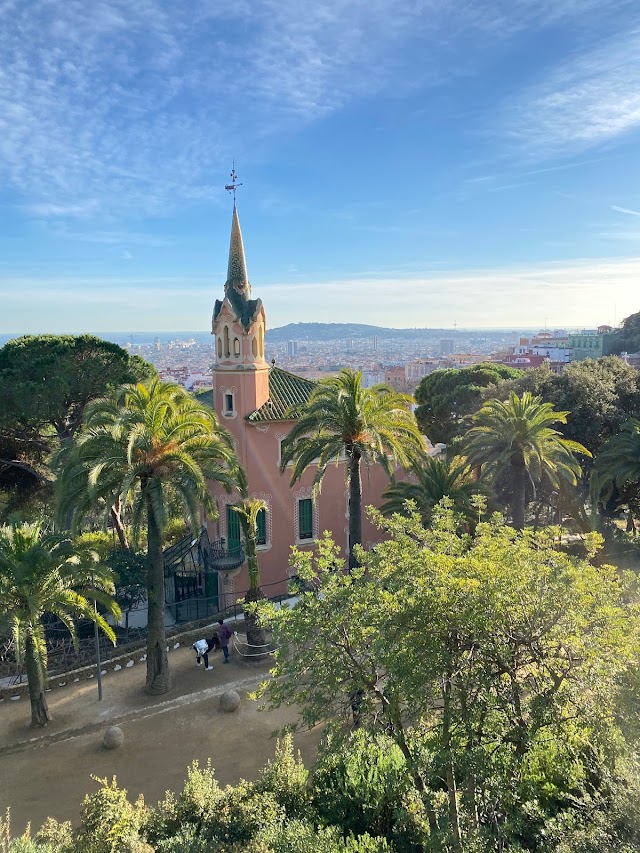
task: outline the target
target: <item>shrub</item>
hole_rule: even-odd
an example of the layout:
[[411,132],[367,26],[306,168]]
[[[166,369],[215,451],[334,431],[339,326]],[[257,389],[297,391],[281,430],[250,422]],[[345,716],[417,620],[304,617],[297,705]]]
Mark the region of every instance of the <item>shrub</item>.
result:
[[293,740],[291,734],[287,734],[281,740],[277,740],[274,759],[267,762],[254,789],[259,792],[269,792],[284,809],[288,818],[305,817],[309,820],[309,810],[311,806],[311,799],[308,784],[308,773],[303,764],[299,753],[295,756],[293,748]]
[[345,833],[352,833],[357,836],[369,833],[375,836],[389,836],[393,828],[395,813],[410,785],[404,758],[398,746],[389,738],[382,734],[372,735],[361,728],[350,734],[341,745],[339,735],[330,735],[321,753],[315,769],[313,778],[315,803],[319,814],[327,823],[340,826]]
[[143,821],[145,807],[141,797],[134,806],[128,800],[126,791],[118,788],[115,776],[110,783],[105,779],[93,777],[101,786],[97,792],[86,796],[83,802],[81,813],[81,826],[74,834],[73,853],[143,853],[140,845],[139,830]]
[[210,817],[205,828],[206,837],[214,841],[226,844],[247,843],[256,837],[261,831],[278,828],[285,822],[285,810],[270,792],[258,792],[252,784],[242,781],[234,788],[229,787],[225,790],[224,795],[217,803],[217,807]]
[[72,841],[72,828],[71,823],[67,821],[61,823],[49,816],[35,835],[36,842],[44,848],[49,844],[52,849],[61,853],[71,849]]

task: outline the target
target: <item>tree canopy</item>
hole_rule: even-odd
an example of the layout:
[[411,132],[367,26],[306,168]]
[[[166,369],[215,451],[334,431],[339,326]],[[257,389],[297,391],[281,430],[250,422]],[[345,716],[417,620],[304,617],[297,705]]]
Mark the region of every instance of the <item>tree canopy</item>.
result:
[[614,569],[567,556],[553,547],[557,531],[518,534],[499,517],[478,525],[474,538],[456,533],[456,522],[450,511],[440,509],[432,529],[423,529],[417,514],[408,519],[395,516],[384,525],[389,538],[361,557],[363,565],[348,576],[336,570],[339,549],[328,539],[321,540],[316,555],[294,552],[292,560],[307,586],[295,608],[261,607],[272,628],[276,662],[272,678],[259,689],[271,705],[294,704],[307,725],[353,717],[355,726],[389,736],[402,754],[413,788],[426,812],[427,850],[555,850],[619,849],[568,843],[572,833],[588,833],[593,822],[609,823],[610,784],[632,752],[632,743],[625,746],[616,722],[619,680],[636,666],[638,647],[635,578],[621,580]]
[[138,356],[130,356],[120,346],[90,335],[47,335],[21,337],[10,341],[0,348],[0,397],[3,403],[0,413],[0,487],[10,493],[13,506],[32,498],[37,491],[52,479],[46,461],[57,442],[66,440],[75,434],[81,424],[84,410],[89,401],[106,393],[107,388],[129,382],[142,381],[155,375],[155,368]]
[[619,353],[626,352],[635,353],[640,351],[640,312],[636,312],[623,320],[622,329],[616,330],[615,335],[614,352]]
[[102,615],[94,609],[93,601],[100,601],[112,616],[120,617],[120,609],[113,599],[114,586],[111,572],[100,564],[96,551],[75,548],[67,536],[46,532],[44,523],[0,526],[0,615],[6,615],[12,630],[18,661],[25,660],[30,695],[33,727],[46,725],[50,718],[45,693],[47,678],[47,646],[43,616],[50,613],[63,623],[77,646],[75,618],[79,616],[94,621],[115,645],[115,634]]
[[146,386],[142,384],[120,386],[104,398],[93,401],[87,410],[85,427],[75,444],[62,447],[55,461],[58,472],[59,519],[72,513],[72,525],[76,531],[87,514],[97,507],[108,510],[119,502],[131,509],[134,543],[144,527],[147,534],[147,690],[152,693],[165,693],[170,687],[164,620],[165,607],[162,544],[171,497],[177,498],[194,531],[198,528],[201,509],[215,518],[216,508],[208,489],[208,480],[220,481],[228,490],[237,483],[237,459],[230,434],[220,426],[214,412],[199,403],[180,386],[155,378]]
[[555,426],[566,423],[568,413],[555,410],[552,405],[526,392],[520,397],[512,391],[506,401],[489,399],[473,417],[471,429],[465,434],[464,445],[471,466],[480,466],[493,478],[495,487],[504,486],[510,501],[512,524],[520,531],[524,526],[525,517],[527,482],[531,485],[535,494],[536,487],[544,480],[559,489],[561,479],[576,484],[581,468],[574,454],[591,455],[583,445],[563,437]]
[[355,565],[354,548],[362,542],[362,464],[368,469],[375,464],[380,465],[391,478],[396,465],[407,469],[424,459],[424,443],[415,419],[409,409],[410,398],[395,391],[388,385],[362,386],[362,373],[346,367],[336,376],[319,382],[304,407],[300,410],[294,427],[282,443],[281,472],[292,462],[291,485],[298,481],[309,467],[315,469],[314,488],[319,489],[328,465],[345,459],[347,481],[349,489],[349,542],[350,566]]
[[103,395],[108,387],[130,382],[144,381],[156,371],[138,356],[131,357],[118,345],[90,335],[45,335],[17,337],[0,348],[0,390],[3,400],[2,419],[37,428],[52,426],[60,439],[70,438],[79,427],[85,407],[90,400]]
[[515,380],[522,377],[522,371],[492,363],[482,363],[461,369],[453,368],[431,372],[421,380],[414,394],[418,406],[415,413],[422,432],[434,443],[448,443],[462,431],[462,419],[477,409],[481,403],[483,390],[497,386],[506,380]]
[[556,374],[544,368],[527,371],[520,379],[500,385],[495,393],[505,399],[510,389],[519,394],[528,391],[541,397],[556,408],[568,412],[566,423],[559,427],[564,437],[581,443],[595,456],[606,441],[620,430],[623,423],[640,412],[640,372],[627,365],[618,356],[607,356],[597,360],[586,360],[569,363],[562,374]]

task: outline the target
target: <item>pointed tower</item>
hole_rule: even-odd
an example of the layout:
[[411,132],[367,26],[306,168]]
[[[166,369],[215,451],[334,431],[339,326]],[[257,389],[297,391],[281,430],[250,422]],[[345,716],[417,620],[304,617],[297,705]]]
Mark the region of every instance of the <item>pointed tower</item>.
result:
[[234,192],[234,198],[227,275],[224,290],[224,298],[215,302],[212,323],[212,333],[215,337],[214,388],[214,405],[221,419],[244,418],[264,404],[269,396],[269,368],[264,357],[264,337],[266,330],[265,315],[261,299],[251,299],[251,286],[248,278],[242,237],[235,199],[236,177],[234,169],[231,174],[232,183],[226,187]]

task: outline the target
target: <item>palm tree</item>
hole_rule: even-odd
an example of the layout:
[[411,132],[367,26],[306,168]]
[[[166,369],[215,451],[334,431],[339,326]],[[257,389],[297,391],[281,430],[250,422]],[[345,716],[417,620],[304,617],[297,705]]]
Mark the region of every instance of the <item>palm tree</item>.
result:
[[77,529],[85,515],[98,505],[113,507],[120,500],[131,508],[133,536],[137,542],[145,522],[147,537],[147,693],[158,694],[168,691],[171,685],[168,665],[164,619],[165,612],[164,569],[162,545],[170,497],[177,497],[193,530],[198,529],[200,508],[215,518],[215,506],[207,487],[207,480],[218,480],[229,491],[235,481],[234,473],[237,463],[232,438],[220,426],[213,412],[197,402],[182,387],[155,379],[148,384],[122,386],[106,398],[95,401],[87,408],[84,429],[74,448],[59,458],[59,514],[64,518],[68,510],[73,510],[73,529]]
[[487,495],[488,490],[485,484],[476,480],[466,460],[457,457],[453,459],[443,457],[439,458],[427,458],[424,464],[413,469],[413,478],[401,481],[392,480],[382,496],[387,500],[380,508],[383,515],[389,516],[394,514],[407,515],[406,501],[414,501],[424,526],[430,525],[433,512],[443,498],[450,498],[455,513],[469,523],[477,520],[477,512],[472,505],[472,498],[476,495]]
[[346,458],[346,478],[349,489],[349,569],[357,565],[354,548],[362,542],[362,462],[368,468],[374,464],[380,464],[391,478],[395,466],[409,467],[424,457],[424,441],[410,408],[411,399],[385,385],[363,388],[361,372],[343,368],[338,376],[320,381],[302,410],[294,413],[300,417],[282,446],[280,472],[292,461],[291,485],[295,484],[309,467],[316,468],[313,483],[315,491],[319,490],[328,464]]
[[595,461],[592,479],[592,493],[595,487],[595,497],[607,501],[616,494],[618,504],[627,504],[628,508],[627,528],[629,532],[635,531],[634,514],[640,506],[640,419],[630,419],[623,424],[619,433],[611,438],[603,447]]
[[99,601],[115,619],[120,618],[120,609],[113,599],[114,587],[111,572],[99,564],[96,551],[75,549],[67,536],[47,533],[42,522],[29,524],[16,524],[0,528],[0,606],[11,627],[18,661],[25,660],[31,705],[32,727],[44,727],[51,719],[45,693],[47,674],[47,646],[42,616],[47,613],[57,617],[69,631],[77,651],[78,642],[74,619],[80,617],[94,621],[115,645],[116,638],[113,630],[93,605],[92,601]]
[[556,412],[551,404],[542,402],[542,397],[534,397],[527,391],[520,397],[512,391],[506,401],[488,400],[472,419],[473,426],[465,436],[464,447],[471,466],[484,465],[494,475],[494,481],[506,481],[511,497],[511,514],[513,526],[522,531],[525,522],[526,486],[528,480],[535,492],[535,485],[544,477],[556,488],[562,478],[574,484],[581,472],[580,466],[573,453],[592,454],[580,443],[563,438],[553,425],[566,423],[568,412]]
[[[244,497],[241,501],[231,508],[238,514],[245,544],[245,549],[248,567],[249,583],[249,588],[245,596],[245,603],[250,604],[265,597],[261,587],[260,574],[257,551],[257,521],[258,515],[261,511],[268,512],[268,504],[263,500],[255,498]],[[258,621],[253,609],[245,609],[245,621],[248,645],[257,647],[265,645],[265,635],[263,629],[259,627]]]

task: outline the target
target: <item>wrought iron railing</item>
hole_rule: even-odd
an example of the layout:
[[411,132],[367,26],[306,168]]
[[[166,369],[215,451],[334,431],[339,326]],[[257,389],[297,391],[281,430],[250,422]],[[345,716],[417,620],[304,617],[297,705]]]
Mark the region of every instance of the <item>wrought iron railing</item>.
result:
[[239,567],[245,562],[245,553],[241,543],[232,547],[227,547],[224,537],[211,543],[209,551],[209,564],[212,569],[218,571],[230,571]]

